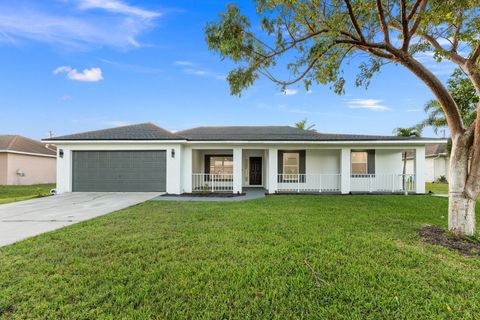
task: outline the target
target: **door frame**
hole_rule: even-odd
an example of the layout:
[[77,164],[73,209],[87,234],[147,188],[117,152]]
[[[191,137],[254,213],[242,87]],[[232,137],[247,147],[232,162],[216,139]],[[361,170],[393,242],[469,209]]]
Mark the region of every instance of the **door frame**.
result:
[[[248,158],[247,165],[248,178],[248,182],[247,187],[251,187],[253,188],[257,187],[259,188],[263,188],[264,184],[264,156],[262,155],[250,155],[246,158]],[[250,182],[250,159],[253,158],[261,158],[261,184],[255,185],[251,185]]]

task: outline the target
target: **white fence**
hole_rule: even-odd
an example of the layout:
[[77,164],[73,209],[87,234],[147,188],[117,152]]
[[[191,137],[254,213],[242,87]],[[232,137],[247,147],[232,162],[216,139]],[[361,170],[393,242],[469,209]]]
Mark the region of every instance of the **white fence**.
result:
[[304,193],[313,192],[340,192],[341,188],[341,174],[278,174],[277,182],[278,184],[278,192],[306,192]]
[[353,192],[379,192],[384,193],[411,192],[415,191],[415,174],[355,174],[351,175],[350,184],[350,190]]
[[192,192],[233,192],[233,174],[213,174],[193,173],[192,176]]

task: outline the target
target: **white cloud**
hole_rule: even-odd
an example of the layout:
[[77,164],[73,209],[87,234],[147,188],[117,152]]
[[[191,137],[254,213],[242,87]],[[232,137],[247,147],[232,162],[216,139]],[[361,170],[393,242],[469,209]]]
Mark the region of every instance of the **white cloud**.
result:
[[183,72],[190,75],[193,75],[205,77],[210,77],[219,80],[226,80],[226,76],[223,74],[199,67],[196,63],[190,61],[182,60],[178,60],[174,62],[175,65],[183,67]]
[[73,68],[69,66],[60,66],[52,72],[56,75],[62,73],[66,73],[68,79],[78,81],[91,82],[95,82],[103,80],[102,71],[100,68],[95,68],[85,69],[81,72],[80,72]]
[[186,74],[189,74],[199,76],[203,76],[210,77],[214,78],[218,80],[225,80],[226,78],[226,76],[220,73],[210,71],[205,69],[195,68],[188,68],[183,70]]
[[132,6],[126,4],[121,1],[115,0],[79,0],[79,8],[84,9],[101,9],[115,13],[123,14],[129,16],[135,16],[144,19],[150,19],[158,17],[162,14],[161,13],[147,10]]
[[407,109],[406,112],[420,112],[424,110],[421,109]]
[[[27,40],[52,44],[75,49],[86,49],[106,46],[123,48],[141,46],[138,37],[154,26],[154,19],[160,16],[159,12],[145,10],[141,8],[128,5],[118,0],[63,0],[56,6],[37,6],[33,5],[25,6],[0,3],[0,42],[18,45]],[[99,13],[92,9],[104,11]],[[105,11],[110,14],[105,15]]]
[[175,65],[186,66],[193,66],[194,64],[193,62],[187,61],[177,60],[179,61],[175,61]]
[[384,101],[383,100],[371,99],[352,99],[348,101],[347,100],[348,107],[351,109],[367,109],[377,111],[382,111],[391,110],[388,107],[378,104]]
[[285,89],[282,93],[282,94],[287,96],[292,95],[294,95],[298,93],[298,90],[294,89]]

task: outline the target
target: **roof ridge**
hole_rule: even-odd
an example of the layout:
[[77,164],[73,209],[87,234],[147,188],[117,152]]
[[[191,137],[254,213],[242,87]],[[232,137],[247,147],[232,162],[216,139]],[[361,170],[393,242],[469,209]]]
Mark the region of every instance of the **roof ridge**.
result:
[[12,139],[7,146],[7,150],[10,150],[16,141],[18,137],[18,135],[13,135],[13,138]]

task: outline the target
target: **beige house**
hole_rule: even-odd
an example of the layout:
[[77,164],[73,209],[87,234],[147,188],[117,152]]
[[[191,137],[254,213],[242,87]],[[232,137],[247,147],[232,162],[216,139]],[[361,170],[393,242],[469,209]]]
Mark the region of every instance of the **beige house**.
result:
[[47,145],[31,139],[17,135],[0,135],[0,185],[29,185],[36,184],[55,183],[56,179],[56,151],[54,146]]

